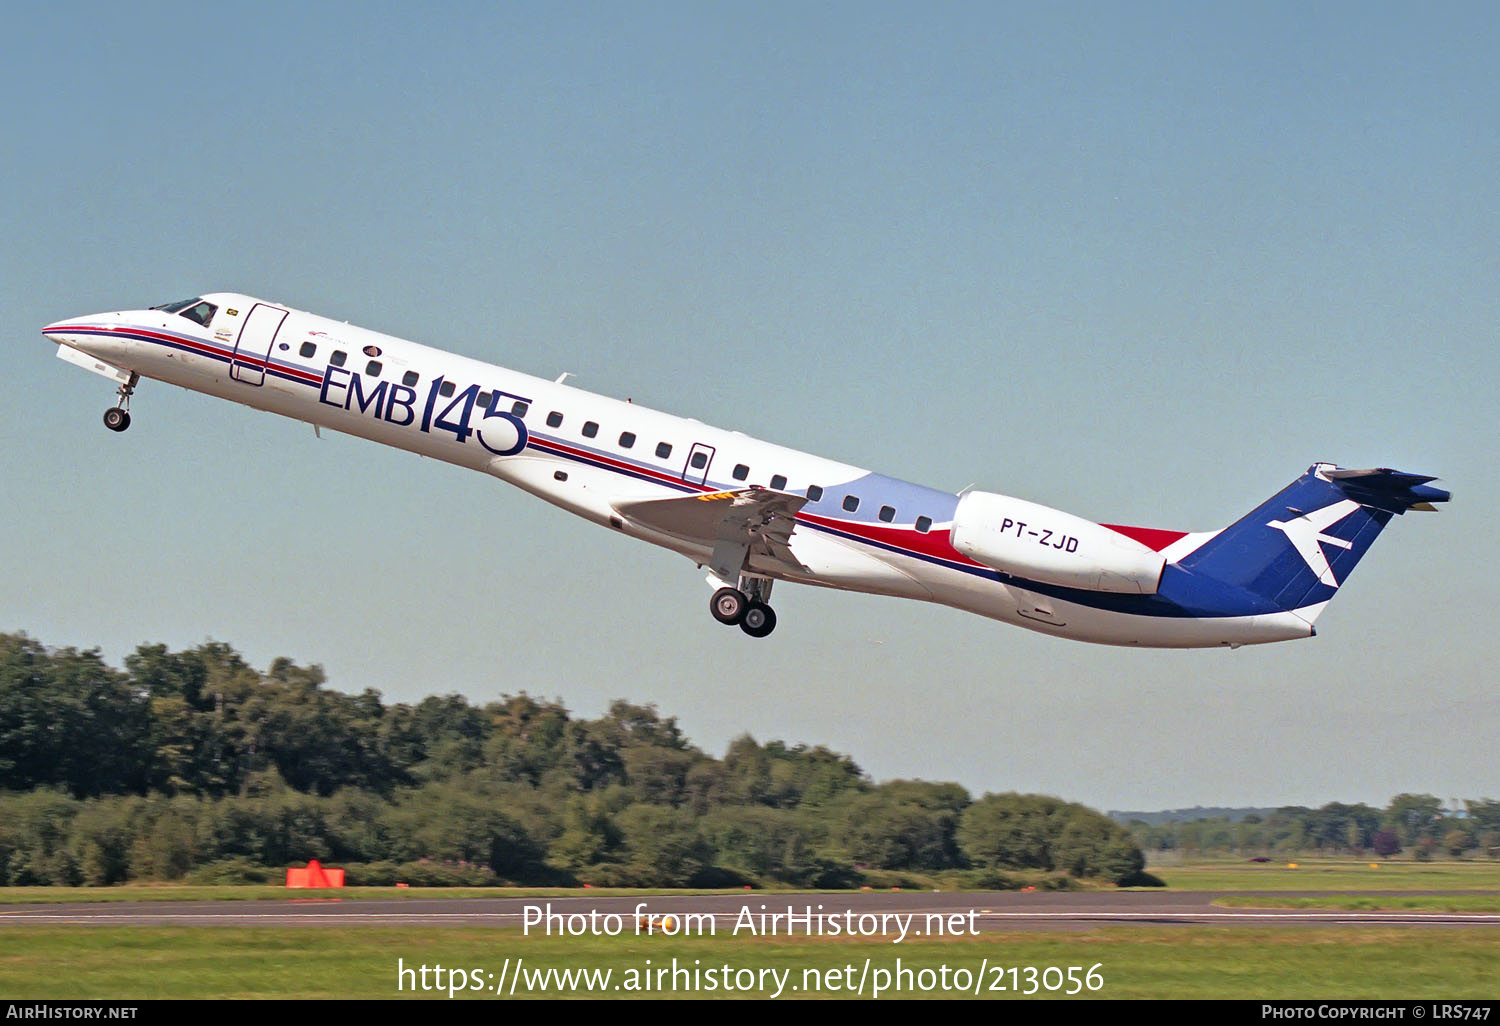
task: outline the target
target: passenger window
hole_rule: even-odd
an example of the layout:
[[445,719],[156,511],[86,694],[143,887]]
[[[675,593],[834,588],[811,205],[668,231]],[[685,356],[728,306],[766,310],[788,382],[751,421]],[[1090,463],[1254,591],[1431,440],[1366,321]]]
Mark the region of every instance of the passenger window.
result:
[[665,459],[669,458],[671,454],[672,448],[671,444],[664,442],[660,442],[656,448],[655,453],[658,458]]
[[444,397],[450,397],[454,394],[455,388],[454,382],[445,380],[439,389],[439,394]]
[[636,438],[635,434],[627,431],[622,433],[619,439],[619,443],[622,448],[629,449],[635,444]]
[[383,364],[379,361],[372,360],[367,365],[365,375],[372,377],[379,377]]
[[593,438],[598,434],[599,426],[596,422],[589,421],[584,424],[582,430],[583,437]]
[[919,516],[915,523],[916,530],[922,533],[926,533],[930,530],[932,523],[931,518],[926,516]]
[[817,502],[821,500],[823,495],[823,487],[815,485],[809,485],[807,489],[807,497],[810,502]]
[[859,509],[860,499],[856,496],[851,494],[845,496],[843,500],[842,506],[845,511],[851,512],[855,512]]
[[887,505],[883,505],[878,512],[879,519],[883,522],[889,523],[893,521],[895,517],[896,511],[894,507]]
[[476,401],[477,405],[480,409],[488,410],[492,397],[492,393],[485,391],[479,393]]
[[700,451],[694,453],[691,458],[691,466],[695,469],[702,469],[707,465],[708,457],[706,453]]
[[548,414],[546,421],[547,426],[553,428],[560,427],[563,422],[563,415],[559,412],[553,411]]
[[513,404],[511,412],[515,417],[524,417],[529,409],[529,404],[523,401],[517,401]]
[[330,365],[337,367],[343,367],[347,359],[347,354],[343,351],[335,351],[330,358]]
[[402,381],[403,386],[412,387],[417,385],[420,375],[414,371],[408,371],[403,374]]
[[744,464],[739,464],[734,467],[732,475],[735,480],[742,481],[746,480],[749,472],[748,466]]
[[780,491],[785,489],[787,484],[787,478],[783,475],[773,475],[770,482],[770,489]]
[[309,341],[304,341],[299,348],[299,355],[305,358],[312,358],[316,353],[316,345]]

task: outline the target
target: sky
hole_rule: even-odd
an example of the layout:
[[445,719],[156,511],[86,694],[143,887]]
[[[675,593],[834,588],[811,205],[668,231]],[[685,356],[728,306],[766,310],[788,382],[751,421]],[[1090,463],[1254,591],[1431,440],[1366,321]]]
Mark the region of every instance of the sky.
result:
[[[140,643],[229,642],[261,669],[279,655],[324,666],[333,687],[405,702],[456,692],[478,703],[523,691],[593,717],[617,698],[653,704],[714,756],[740,733],[848,752],[874,779],[956,780],[974,792],[1040,791],[1105,809],[1372,802],[1409,790],[1450,798],[1500,797],[1495,432],[1500,310],[1500,79],[1493,67],[1500,15],[1492,4],[482,3],[83,4],[10,0],[0,54],[5,189],[0,190],[1,433],[0,626],[57,647],[97,648],[116,666]],[[158,383],[140,385],[127,434],[103,429],[111,384],[54,358],[45,323],[223,290],[254,295],[598,391],[935,487],[997,490],[1108,522],[1202,531],[1227,525],[1318,460],[1437,474],[1455,498],[1439,515],[1413,513],[1393,523],[1320,620],[1317,639],[1229,651],[1140,651],[1073,644],[937,606],[782,585],[775,636],[757,642],[710,620],[704,576],[682,557],[603,531],[493,479]]]

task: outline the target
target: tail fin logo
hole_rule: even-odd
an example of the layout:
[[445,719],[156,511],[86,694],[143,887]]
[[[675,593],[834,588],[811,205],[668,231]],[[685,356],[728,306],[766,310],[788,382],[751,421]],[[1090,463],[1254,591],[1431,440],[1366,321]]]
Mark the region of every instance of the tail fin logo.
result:
[[1272,520],[1266,526],[1282,531],[1300,556],[1322,584],[1334,588],[1339,586],[1322,545],[1327,544],[1346,550],[1352,549],[1352,542],[1322,533],[1360,508],[1360,503],[1352,500],[1343,500],[1286,521]]

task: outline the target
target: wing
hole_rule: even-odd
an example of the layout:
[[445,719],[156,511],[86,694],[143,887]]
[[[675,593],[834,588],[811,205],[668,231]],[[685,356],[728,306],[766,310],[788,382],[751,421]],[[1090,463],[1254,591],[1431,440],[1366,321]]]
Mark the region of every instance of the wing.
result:
[[808,501],[805,497],[755,487],[675,498],[619,502],[613,506],[620,515],[636,525],[713,549],[711,567],[722,580],[733,582],[752,556],[779,563],[792,570],[807,570],[791,552],[789,542],[795,527],[795,513]]

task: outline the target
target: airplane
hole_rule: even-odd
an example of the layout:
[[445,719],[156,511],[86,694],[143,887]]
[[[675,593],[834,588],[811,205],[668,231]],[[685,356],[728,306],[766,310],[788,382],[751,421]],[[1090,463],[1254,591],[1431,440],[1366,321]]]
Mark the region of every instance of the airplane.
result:
[[783,581],[939,603],[1060,638],[1112,645],[1173,648],[1230,647],[1312,637],[1317,618],[1391,517],[1451,499],[1430,477],[1383,468],[1347,469],[1321,461],[1242,518],[1220,531],[1190,532],[1099,523],[1017,497],[969,488],[955,495],[566,385],[472,359],[242,294],[214,293],[150,308],[81,316],[44,327],[60,358],[115,381],[118,402],[104,413],[105,427],[120,433],[131,425],[130,402],[142,377],[157,380],[371,440],[492,475],[601,526],[681,554],[708,571],[711,616],[757,639],[771,634],[778,621],[769,601],[774,583]]

